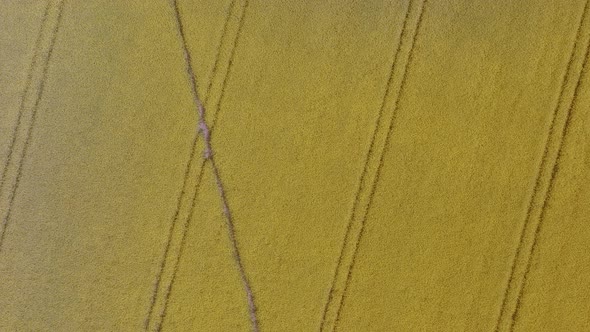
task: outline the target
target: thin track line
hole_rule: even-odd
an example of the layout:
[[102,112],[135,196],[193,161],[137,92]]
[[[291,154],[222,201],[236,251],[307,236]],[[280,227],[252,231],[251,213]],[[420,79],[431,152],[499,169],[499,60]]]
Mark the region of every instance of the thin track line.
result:
[[27,154],[35,124],[39,104],[43,94],[45,86],[48,68],[50,63],[54,47],[61,21],[63,11],[64,1],[60,1],[58,7],[57,22],[52,32],[52,36],[49,47],[44,67],[42,73],[38,91],[32,111],[31,121],[22,152],[18,168],[17,169],[17,175],[9,200],[8,208],[3,223],[3,227],[0,236],[0,252],[1,252],[7,228],[8,228],[13,205],[15,199],[22,175],[22,170]]
[[16,142],[18,130],[20,128],[25,107],[26,96],[30,90],[33,78],[33,72],[39,56],[43,34],[51,6],[51,1],[47,1],[39,32],[35,44],[33,54],[27,76],[24,89],[21,95],[19,109],[15,126],[14,126],[11,138],[10,146],[0,181],[0,193],[2,192],[8,171],[9,164],[11,163],[14,151],[14,147]]
[[[494,331],[498,332],[508,303],[508,298],[510,290],[515,277],[517,261],[521,254],[525,240],[526,230],[530,221],[535,199],[541,187],[541,178],[547,162],[549,151],[549,145],[552,134],[555,129],[556,120],[558,112],[564,100],[563,100],[570,70],[575,57],[575,53],[582,31],[583,22],[587,12],[589,1],[587,1],[584,8],[577,30],[574,43],[568,63],[565,70],[560,88],[560,95],[556,107],[554,108],[544,149],[540,164],[537,170],[537,174],[534,187],[528,205],[524,223],[520,234],[519,241],[512,263],[510,270],[510,275],[505,288],[503,299]],[[547,199],[548,195],[544,198]],[[545,205],[544,203],[543,210]],[[568,115],[569,118],[569,110]]]
[[[380,157],[379,163],[376,172],[376,177],[371,189],[365,214],[361,220],[361,228],[354,247],[353,256],[350,268],[348,270],[347,276],[343,291],[342,297],[338,306],[335,323],[335,330],[340,315],[349,285],[351,279],[352,271],[355,265],[357,256],[358,248],[361,240],[364,233],[366,218],[373,202],[373,198],[382,169],[384,157],[388,149],[388,143],[390,139],[395,120],[393,118],[389,126],[385,140],[384,150]],[[408,60],[396,99],[394,111],[394,117],[397,112],[399,107],[399,101],[403,92],[407,78],[408,73],[412,63],[416,42],[422,22],[427,0],[423,0],[414,35],[413,36]]]
[[[415,30],[409,52],[408,61],[405,67],[400,86],[395,101],[392,117],[385,137],[384,148],[380,156],[379,163],[377,167],[375,179],[371,187],[368,199],[368,203],[364,215],[361,219],[360,230],[352,250],[352,260],[349,267],[341,297],[338,304],[334,324],[334,331],[336,328],[351,277],[352,271],[355,264],[358,249],[365,227],[366,217],[371,206],[383,163],[384,156],[387,151],[387,146],[393,129],[395,117],[399,107],[399,101],[403,92],[409,70],[412,60],[419,30],[422,23],[425,6],[428,0],[424,0],[421,6]],[[386,93],[383,100],[377,124],[367,156],[367,161],[363,170],[359,187],[347,228],[345,239],[337,266],[338,267],[342,266],[343,253],[347,243],[346,241],[352,228],[352,223],[357,207],[360,203],[360,193],[364,185],[364,180],[368,167],[368,158],[371,155],[381,117],[385,106],[385,102],[393,77],[393,69],[397,62],[401,47],[402,41],[407,31],[408,18],[413,2],[409,3],[396,54],[391,70]],[[324,311],[320,331],[322,330],[324,326],[329,304],[332,299],[337,275],[339,268],[337,268],[330,292],[329,299]]]
[[[181,39],[187,74],[195,105],[199,118],[199,131],[203,137],[205,148],[204,159],[210,161],[221,200],[226,221],[228,236],[230,240],[232,253],[246,294],[251,322],[253,331],[258,332],[259,330],[253,293],[251,289],[250,283],[246,274],[238,247],[233,218],[229,206],[223,183],[217,166],[215,160],[211,143],[210,129],[206,122],[205,113],[205,108],[198,95],[198,93],[194,71],[192,67],[191,56],[188,49],[185,35],[176,0],[172,0],[173,7],[179,34]],[[248,2],[246,2],[243,9],[242,20],[248,5]]]
[[[210,80],[206,92],[205,105],[209,106],[208,105],[210,95],[215,77],[219,67],[220,56],[224,42],[227,37],[227,33],[229,25],[230,18],[236,5],[236,0],[232,0],[232,1],[228,7],[228,12],[226,16],[219,44],[217,50],[217,52]],[[232,58],[235,50],[237,38],[239,35],[239,29],[236,34],[232,48],[230,59]],[[224,78],[224,82],[222,85],[223,89],[225,86],[225,81],[229,68],[227,69]],[[240,17],[240,25],[241,23],[243,17]]]
[[544,220],[547,209],[548,202],[550,198],[550,193],[554,190],[556,176],[559,170],[559,166],[561,159],[563,146],[569,130],[571,121],[571,116],[577,100],[581,84],[583,74],[586,72],[588,60],[588,56],[590,55],[590,42],[587,47],[581,72],[575,88],[572,100],[567,112],[564,127],[560,136],[560,140],[555,164],[550,177],[548,190],[542,205],[540,218],[533,237],[533,242],[528,257],[521,287],[518,294],[515,310],[512,316],[510,331],[513,331],[519,312],[521,306],[521,302],[526,284],[532,261],[532,256],[536,249],[541,227]]
[[[193,165],[197,142],[200,136],[196,130],[192,140],[189,157],[186,163],[181,191],[178,197],[176,207],[168,233],[168,237],[165,248],[163,258],[161,261],[159,271],[157,275],[149,306],[148,313],[144,322],[144,326],[146,330],[149,328],[149,324],[151,320],[159,292],[161,281],[168,259],[172,240],[182,205],[182,201],[186,195],[188,181]],[[228,7],[228,12],[226,16],[225,21],[217,51],[211,76],[211,79],[207,89],[205,100],[205,104],[207,104],[211,94],[212,82],[218,70],[220,55],[224,39],[227,32],[228,24],[235,1],[233,0]],[[197,181],[196,187],[198,188],[200,177]]]
[[344,250],[347,244],[347,240],[350,235],[352,224],[357,208],[360,203],[360,196],[365,182],[368,165],[370,161],[370,157],[373,153],[375,143],[378,132],[384,113],[386,99],[389,93],[392,83],[394,74],[394,70],[397,64],[399,55],[401,50],[402,40],[406,32],[409,19],[409,15],[411,10],[412,0],[409,1],[398,43],[392,63],[390,67],[389,75],[379,111],[368,151],[366,155],[363,169],[359,181],[352,208],[345,232],[345,234],[338,259],[333,278],[329,291],[327,300],[323,312],[319,330],[322,331],[325,325],[328,311],[331,303],[333,299],[335,286],[337,279],[338,272],[341,268],[344,255]]
[[199,135],[195,131],[192,141],[189,157],[186,164],[183,184],[180,195],[178,196],[177,203],[177,207],[174,213],[173,219],[168,232],[168,237],[163,257],[160,264],[160,268],[156,278],[156,280],[150,301],[150,304],[146,318],[144,321],[144,327],[147,332],[148,329],[159,292],[163,272],[166,266],[167,258],[169,255],[170,248],[174,232],[180,211],[181,204],[183,199],[186,194],[186,186],[192,166],[192,161],[195,155],[197,139]]
[[180,245],[178,256],[175,262],[174,269],[171,279],[171,281],[167,288],[166,292],[164,296],[164,306],[162,311],[160,315],[160,319],[157,326],[156,330],[161,331],[165,319],[167,314],[169,300],[171,296],[172,290],[175,283],[181,260],[182,255],[183,257],[187,235],[187,234],[191,224],[190,220],[191,221],[194,215],[196,201],[198,196],[197,192],[198,192],[204,174],[205,166],[204,168],[205,160],[204,158],[201,164],[200,171],[197,178],[197,183],[194,197],[193,198],[191,207],[189,211],[189,214],[184,224],[183,234]]
[[252,290],[240,255],[233,219],[224,188],[219,172],[219,170],[215,162],[213,155],[211,155],[210,160],[218,190],[223,206],[223,211],[226,217],[226,223],[228,230],[228,235],[230,239],[232,254],[236,263],[244,289],[246,293],[249,310],[250,318],[252,325],[252,331],[257,332],[259,331],[258,322],[256,312],[256,307]]

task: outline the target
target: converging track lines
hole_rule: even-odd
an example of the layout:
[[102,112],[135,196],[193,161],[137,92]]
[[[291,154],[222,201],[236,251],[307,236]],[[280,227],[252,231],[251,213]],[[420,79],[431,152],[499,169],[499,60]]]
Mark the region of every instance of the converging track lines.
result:
[[[147,331],[154,320],[154,310],[161,285],[161,280],[169,255],[170,246],[179,214],[180,206],[184,196],[196,147],[197,136],[202,136],[204,144],[204,153],[199,174],[197,180],[194,197],[190,207],[189,215],[185,221],[181,236],[179,252],[173,265],[172,276],[163,296],[163,308],[159,316],[159,320],[153,324],[156,330],[161,330],[173,284],[176,278],[179,263],[185,245],[187,233],[194,210],[194,201],[203,175],[205,164],[210,163],[219,195],[221,201],[233,258],[237,268],[246,296],[252,328],[255,332],[259,330],[253,293],[243,265],[236,236],[233,217],[228,202],[225,190],[218,167],[215,161],[214,153],[211,143],[211,136],[212,128],[207,124],[205,114],[205,105],[199,97],[195,75],[184,29],[177,2],[172,0],[171,5],[173,9],[177,31],[181,40],[183,56],[185,61],[186,71],[194,104],[198,118],[196,135],[193,139],[191,154],[185,172],[183,187],[179,199],[162,263],[155,287],[145,325]],[[240,34],[248,1],[244,5],[233,44],[230,53],[227,71],[223,80],[221,93],[215,109],[217,112],[224,94],[226,81],[232,64],[238,38]],[[205,101],[207,104],[215,76],[219,67],[221,48],[227,33],[231,11],[235,5],[235,0],[229,6],[230,10],[225,22],[219,47]],[[214,113],[214,125],[218,117]]]

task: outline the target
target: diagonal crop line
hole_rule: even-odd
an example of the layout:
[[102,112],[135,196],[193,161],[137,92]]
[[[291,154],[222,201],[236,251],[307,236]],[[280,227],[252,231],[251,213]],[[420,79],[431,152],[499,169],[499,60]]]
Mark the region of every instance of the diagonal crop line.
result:
[[[371,156],[375,153],[375,144],[381,124],[383,120],[386,104],[386,100],[391,91],[395,68],[399,66],[400,57],[402,45],[408,32],[409,19],[412,8],[416,4],[412,2],[409,3],[398,44],[392,64],[386,90],[383,99],[362,173],[345,234],[345,236],[338,260],[334,275],[322,316],[320,324],[320,331],[327,330],[328,316],[331,306],[335,306],[336,310],[333,329],[335,329],[338,321],[345,296],[351,277],[351,273],[355,263],[357,250],[363,234],[366,218],[371,205],[376,186],[379,179],[386,148],[392,132],[394,124],[394,119],[399,107],[399,101],[403,92],[410,66],[413,58],[414,48],[422,21],[427,0],[424,0],[421,4],[414,32],[411,41],[408,60],[404,69],[402,79],[394,101],[393,110],[387,129],[384,146],[380,154],[376,172],[370,190],[366,207],[361,213],[358,233],[354,237],[353,230],[353,225],[358,209],[361,204],[361,195],[366,184]],[[335,298],[336,286],[340,273],[347,273],[342,292],[338,299]],[[352,256],[347,263],[344,262],[345,258],[345,252],[350,241],[354,241],[350,250]]]
[[[511,316],[510,330],[513,330],[516,318],[521,304],[521,300],[529,271],[531,263],[532,255],[536,247],[538,236],[552,188],[553,188],[558,165],[561,155],[561,151],[563,144],[563,140],[567,132],[573,107],[578,95],[581,79],[581,73],[585,70],[590,44],[588,46],[585,53],[584,60],[580,74],[575,87],[573,96],[566,114],[566,120],[562,132],[558,134],[558,146],[557,156],[552,166],[547,166],[551,162],[549,157],[550,143],[556,129],[558,113],[565,101],[565,93],[571,70],[582,34],[582,29],[583,23],[587,14],[590,1],[586,2],[577,30],[574,44],[572,48],[570,57],[564,73],[560,87],[560,94],[556,106],[553,111],[541,162],[538,169],[534,186],[528,205],[524,223],[519,236],[519,241],[510,269],[510,274],[504,292],[503,298],[495,328],[495,332],[499,332],[503,321],[507,314],[510,291],[515,287],[519,288],[516,298],[516,305]],[[541,184],[544,170],[549,167],[552,169],[549,179],[549,184],[545,193],[538,222],[535,226],[531,226],[533,216],[533,210],[535,199],[542,194]],[[526,254],[527,259],[525,263],[525,270],[522,281],[518,285],[514,285],[517,274],[517,269],[518,261]],[[529,227],[534,227],[531,249],[523,253]]]
[[26,97],[31,88],[33,77],[33,72],[40,55],[43,32],[47,22],[52,2],[48,1],[43,15],[41,25],[36,42],[35,43],[32,60],[28,72],[23,93],[21,94],[20,103],[17,120],[12,132],[10,146],[0,181],[0,191],[1,193],[7,176],[8,169],[13,157],[15,145],[19,128],[20,128],[25,108]]
[[[531,248],[526,265],[525,271],[521,288],[517,297],[517,302],[515,310],[512,316],[511,331],[512,331],[516,322],[519,312],[524,291],[524,287],[526,284],[528,275],[531,267],[532,253],[534,253],[537,247],[537,242],[543,221],[544,221],[550,196],[550,194],[553,190],[560,163],[562,156],[562,150],[564,145],[564,141],[568,134],[571,122],[572,113],[578,96],[581,83],[581,76],[576,85],[574,97],[566,116],[566,122],[560,137],[561,138],[556,161],[551,173],[549,181],[549,187],[542,206],[540,219],[535,231]],[[584,56],[585,60],[583,65],[582,74],[587,71],[588,56],[590,55],[590,43]]]
[[39,85],[32,110],[31,118],[29,127],[26,133],[25,142],[21,152],[18,166],[16,172],[16,178],[12,188],[12,190],[8,198],[8,208],[2,222],[2,229],[0,232],[0,252],[1,252],[8,226],[9,226],[13,207],[22,176],[22,172],[35,125],[40,102],[42,98],[45,88],[47,75],[55,44],[61,23],[64,4],[64,1],[60,1],[57,5],[57,18],[51,34],[49,46],[42,70]]

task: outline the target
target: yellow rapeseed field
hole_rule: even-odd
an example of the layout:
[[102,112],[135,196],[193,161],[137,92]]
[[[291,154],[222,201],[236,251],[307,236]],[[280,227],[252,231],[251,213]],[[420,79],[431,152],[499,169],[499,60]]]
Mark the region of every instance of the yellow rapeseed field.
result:
[[590,0],[291,0],[2,0],[0,12],[0,331],[500,331],[590,331],[590,22]]

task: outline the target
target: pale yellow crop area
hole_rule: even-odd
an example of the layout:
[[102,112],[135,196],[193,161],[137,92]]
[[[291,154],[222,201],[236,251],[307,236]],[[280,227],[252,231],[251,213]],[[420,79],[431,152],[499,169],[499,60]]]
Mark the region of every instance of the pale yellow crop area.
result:
[[518,331],[590,331],[590,0],[555,1],[551,0],[323,0],[124,0],[0,0],[0,331]]

